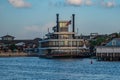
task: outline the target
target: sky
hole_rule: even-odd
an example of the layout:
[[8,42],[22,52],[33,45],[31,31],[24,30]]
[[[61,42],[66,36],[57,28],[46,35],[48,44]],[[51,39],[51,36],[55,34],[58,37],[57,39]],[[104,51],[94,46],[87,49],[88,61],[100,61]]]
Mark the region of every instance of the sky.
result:
[[27,39],[42,38],[48,31],[48,27],[52,33],[52,27],[56,25],[56,13],[59,13],[60,17],[60,20],[71,20],[72,13],[73,14],[75,14],[75,29],[76,31],[78,27],[78,35],[82,34],[85,35],[89,35],[90,33],[94,33],[98,32],[100,34],[108,34],[116,32],[120,32],[120,0],[0,0],[0,36],[3,36],[8,34],[17,37],[14,39]]

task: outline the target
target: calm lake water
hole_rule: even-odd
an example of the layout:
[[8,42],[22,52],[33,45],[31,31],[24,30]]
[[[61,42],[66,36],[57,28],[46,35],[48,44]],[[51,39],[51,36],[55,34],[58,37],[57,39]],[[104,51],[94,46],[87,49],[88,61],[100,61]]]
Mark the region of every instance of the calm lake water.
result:
[[92,58],[93,64],[90,64],[91,60],[92,59],[45,59],[34,57],[17,57],[15,58],[0,58],[0,80],[120,80],[120,62],[99,62],[93,59]]

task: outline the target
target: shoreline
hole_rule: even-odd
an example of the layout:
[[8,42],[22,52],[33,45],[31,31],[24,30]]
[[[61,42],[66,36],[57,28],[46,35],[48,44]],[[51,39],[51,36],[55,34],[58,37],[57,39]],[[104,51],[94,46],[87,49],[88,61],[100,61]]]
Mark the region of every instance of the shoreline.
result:
[[1,54],[0,52],[0,57],[38,57],[40,56],[36,53],[31,53],[19,52],[2,52]]

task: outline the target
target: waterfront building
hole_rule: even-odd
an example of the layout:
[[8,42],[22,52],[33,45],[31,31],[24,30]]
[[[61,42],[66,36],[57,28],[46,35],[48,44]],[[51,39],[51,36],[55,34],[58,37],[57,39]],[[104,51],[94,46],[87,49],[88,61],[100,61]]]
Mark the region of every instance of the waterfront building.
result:
[[14,40],[15,37],[10,35],[6,35],[1,37],[3,41],[4,40]]
[[[57,18],[56,25],[57,26],[53,27],[53,31],[55,32],[50,33],[49,30],[47,35],[46,33],[46,37],[48,37],[44,39],[39,42],[39,47],[41,48],[39,48],[41,55],[45,56],[46,57],[62,57],[60,56],[64,57],[66,56],[79,57],[77,56],[81,57],[85,57],[89,56],[89,49],[88,49],[86,44],[87,42],[87,41],[83,39],[79,39],[74,35],[76,34],[75,29],[75,14],[72,15],[72,20],[67,20],[63,21],[65,20],[60,21],[59,18],[59,14],[57,14],[56,16]],[[72,30],[70,30],[70,26],[72,23]]]
[[[6,36],[2,36],[0,42],[0,50],[5,51],[6,52],[7,50],[8,52],[11,46],[15,46],[15,50],[17,50],[21,51],[26,50],[26,52],[30,51],[31,49],[31,52],[35,52],[33,51],[37,52],[39,51],[34,51],[38,48],[39,44],[38,46],[40,39],[41,41],[41,38],[29,39],[22,39],[16,40],[14,36],[8,35],[4,35]],[[24,48],[24,49],[23,50],[23,48]]]
[[100,60],[120,60],[120,38],[115,38],[109,42],[104,46],[100,46],[96,47],[96,55],[99,61]]

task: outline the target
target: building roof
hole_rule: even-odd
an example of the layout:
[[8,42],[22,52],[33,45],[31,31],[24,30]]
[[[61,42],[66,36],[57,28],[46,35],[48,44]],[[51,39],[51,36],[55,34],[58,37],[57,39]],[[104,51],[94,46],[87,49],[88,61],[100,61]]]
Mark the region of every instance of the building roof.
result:
[[20,42],[15,44],[17,46],[22,46],[26,44],[24,42]]
[[1,38],[8,37],[16,38],[14,36],[8,35],[4,35],[6,36],[2,36]]
[[114,38],[114,39],[107,43],[106,46],[113,46],[120,47],[120,38]]

